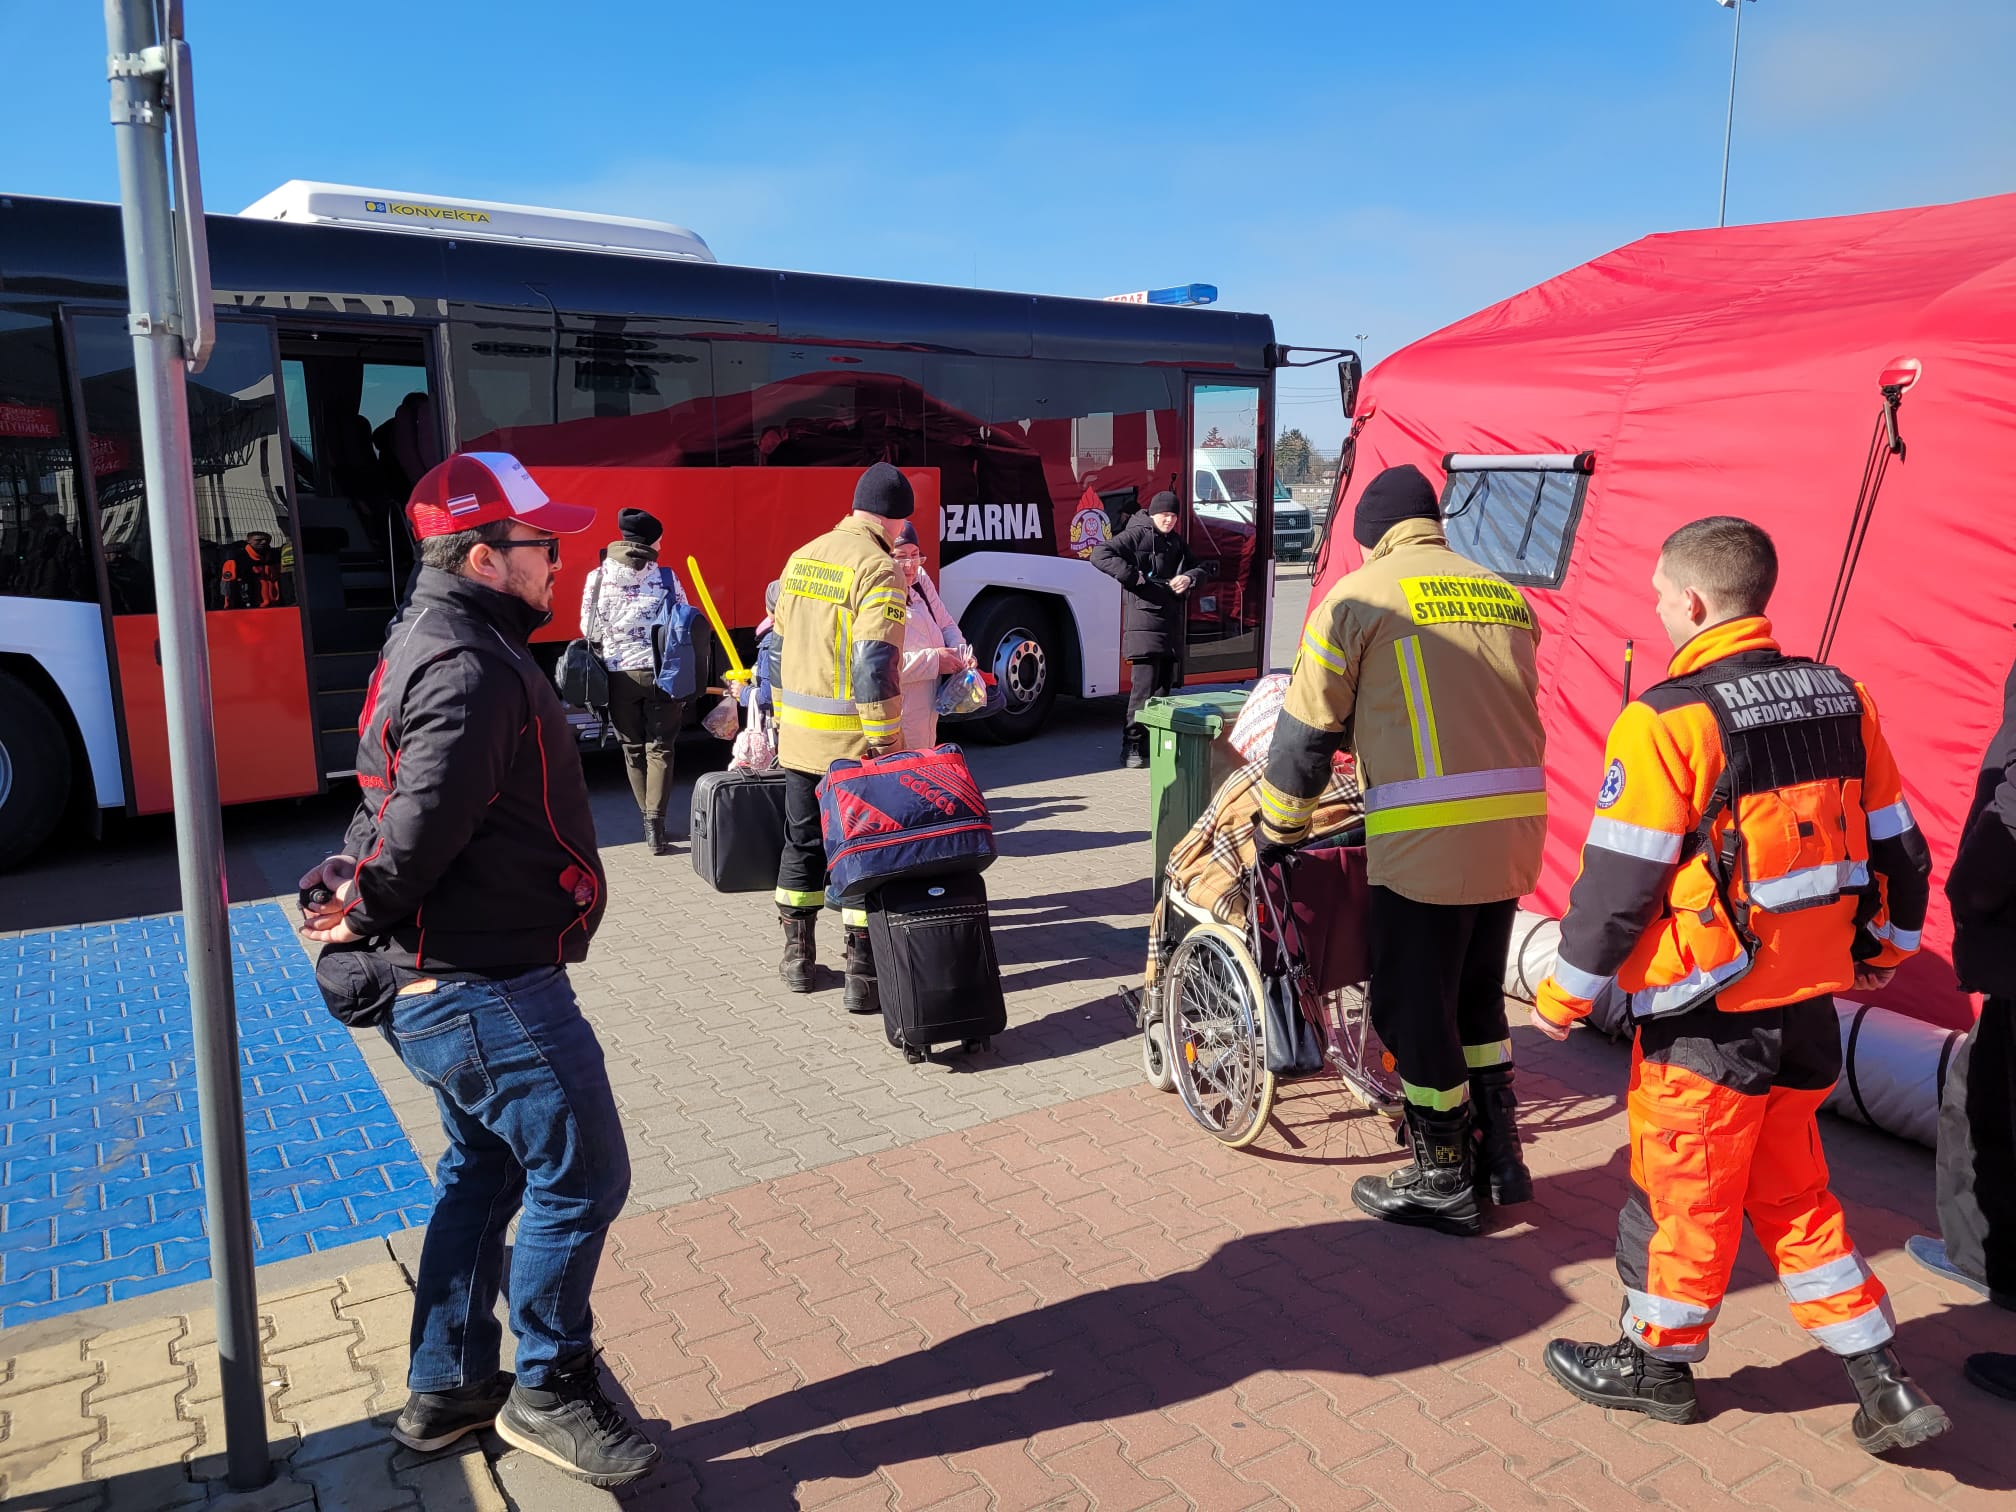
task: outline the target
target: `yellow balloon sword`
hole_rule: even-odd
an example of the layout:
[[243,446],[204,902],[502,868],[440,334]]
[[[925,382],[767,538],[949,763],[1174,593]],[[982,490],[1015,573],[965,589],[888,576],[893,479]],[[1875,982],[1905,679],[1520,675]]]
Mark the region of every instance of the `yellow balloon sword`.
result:
[[728,681],[739,683],[749,681],[753,674],[744,667],[739,658],[739,654],[725,624],[714,603],[696,558],[689,555],[687,565],[695,591],[721,645],[727,654],[732,670],[725,675]]

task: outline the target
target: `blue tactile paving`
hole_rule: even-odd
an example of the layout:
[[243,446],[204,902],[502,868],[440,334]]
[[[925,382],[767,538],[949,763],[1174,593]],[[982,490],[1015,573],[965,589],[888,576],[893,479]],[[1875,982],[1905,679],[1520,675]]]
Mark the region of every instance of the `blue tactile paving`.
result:
[[[0,938],[0,1327],[156,1291],[209,1277],[191,1023],[180,917],[164,917]],[[350,1034],[324,1009],[308,962],[279,906],[255,903],[230,910],[256,1260],[267,1263],[424,1223],[431,1199],[429,1179]]]

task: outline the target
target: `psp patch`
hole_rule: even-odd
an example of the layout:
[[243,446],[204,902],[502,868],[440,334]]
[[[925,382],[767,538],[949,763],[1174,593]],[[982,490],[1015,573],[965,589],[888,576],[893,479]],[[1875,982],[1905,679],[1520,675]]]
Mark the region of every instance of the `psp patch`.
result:
[[1626,783],[1626,771],[1621,759],[1613,759],[1608,766],[1595,804],[1599,810],[1608,810],[1622,797]]

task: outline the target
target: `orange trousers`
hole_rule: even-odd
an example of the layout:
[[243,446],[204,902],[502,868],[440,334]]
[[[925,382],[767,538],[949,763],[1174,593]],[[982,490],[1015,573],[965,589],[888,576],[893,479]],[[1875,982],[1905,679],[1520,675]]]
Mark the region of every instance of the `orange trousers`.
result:
[[1815,1114],[1842,1069],[1837,1018],[1831,996],[1777,1008],[1727,1013],[1711,1006],[1639,1024],[1628,1102],[1631,1192],[1619,1218],[1618,1270],[1626,1290],[1623,1330],[1654,1357],[1688,1363],[1702,1358],[1726,1289],[1746,1218],[1774,1265],[1796,1322],[1837,1355],[1853,1355],[1887,1343],[1895,1330],[1886,1291],[1852,1244],[1841,1205],[1831,1192]]

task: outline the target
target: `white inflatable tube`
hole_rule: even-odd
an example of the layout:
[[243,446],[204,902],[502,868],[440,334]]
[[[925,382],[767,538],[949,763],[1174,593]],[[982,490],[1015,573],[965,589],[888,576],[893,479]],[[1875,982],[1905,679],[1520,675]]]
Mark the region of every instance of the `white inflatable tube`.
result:
[[[1823,1106],[1836,1114],[1929,1147],[1936,1147],[1939,1104],[1946,1070],[1962,1031],[1942,1029],[1888,1010],[1836,998],[1843,1052],[1843,1075]],[[1551,971],[1559,951],[1560,927],[1556,919],[1522,910],[1518,915],[1505,972],[1504,987],[1508,997],[1531,1003],[1539,984]],[[1597,1027],[1616,1033],[1628,1026],[1628,1005],[1605,1000],[1591,1013]]]

